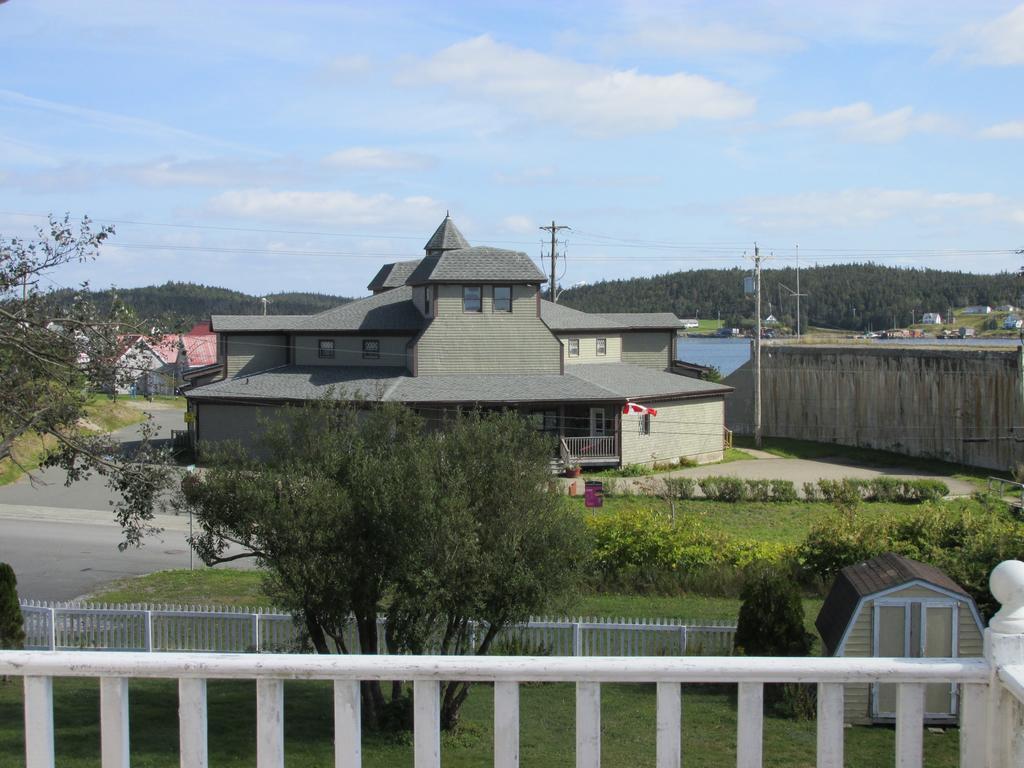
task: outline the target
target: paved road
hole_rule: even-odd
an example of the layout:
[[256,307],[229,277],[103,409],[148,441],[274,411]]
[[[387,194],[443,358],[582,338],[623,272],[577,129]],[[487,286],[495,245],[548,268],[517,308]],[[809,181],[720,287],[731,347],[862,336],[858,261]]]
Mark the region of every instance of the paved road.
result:
[[[103,583],[119,577],[144,574],[162,569],[188,567],[187,518],[161,514],[156,523],[165,533],[146,541],[142,548],[119,551],[117,545],[122,539],[120,527],[113,520],[110,503],[112,497],[103,478],[96,477],[66,486],[64,473],[56,469],[38,471],[35,483],[26,478],[8,486],[0,487],[0,561],[11,563],[17,575],[20,596],[41,599],[65,600],[90,592]],[[170,429],[183,429],[183,411],[159,404],[139,404],[151,412],[160,431],[157,438],[169,438]],[[127,446],[138,439],[138,425],[132,425],[113,434]]]

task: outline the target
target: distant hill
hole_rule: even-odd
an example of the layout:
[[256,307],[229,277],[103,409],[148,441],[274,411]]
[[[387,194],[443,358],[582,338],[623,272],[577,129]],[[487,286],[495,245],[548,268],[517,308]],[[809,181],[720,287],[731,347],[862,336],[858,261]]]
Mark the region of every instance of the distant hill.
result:
[[[224,288],[190,283],[169,282],[162,285],[137,288],[125,288],[92,292],[92,299],[102,307],[109,306],[115,293],[120,301],[132,309],[141,322],[156,324],[165,331],[179,331],[188,329],[196,322],[208,319],[211,314],[262,314],[262,303],[259,297]],[[267,294],[267,314],[311,314],[349,302],[352,298],[325,294],[297,292]],[[74,293],[64,288],[50,295],[58,305],[69,303]]]
[[[945,316],[949,308],[978,304],[1020,304],[1023,286],[1015,273],[981,274],[938,270],[899,268],[869,263],[820,266],[800,269],[802,326],[855,330],[878,329],[908,325],[924,312],[938,312]],[[558,301],[574,308],[592,312],[647,312],[670,311],[681,317],[719,318],[728,325],[742,327],[754,322],[754,299],[743,294],[743,279],[749,270],[737,269],[705,269],[624,280],[606,281],[565,290]],[[795,268],[762,270],[763,316],[773,313],[784,325],[795,326],[796,302],[786,287],[796,290]]]

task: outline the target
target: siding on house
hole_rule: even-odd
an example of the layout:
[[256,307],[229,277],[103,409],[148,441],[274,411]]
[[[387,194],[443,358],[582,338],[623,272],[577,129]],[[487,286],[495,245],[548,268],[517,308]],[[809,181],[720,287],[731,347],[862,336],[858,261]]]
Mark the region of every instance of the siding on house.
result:
[[622,333],[621,342],[621,362],[653,368],[660,370],[667,370],[670,365],[670,357],[671,345],[676,333],[665,331],[635,331]]
[[417,375],[437,375],[467,373],[560,373],[560,342],[537,317],[536,286],[513,285],[513,309],[511,313],[493,311],[493,287],[485,284],[482,290],[482,313],[464,313],[462,307],[462,285],[439,285],[435,317],[423,332],[417,344]]
[[287,360],[287,336],[278,334],[267,335],[231,335],[226,337],[226,370],[228,378],[262,371],[285,364]]
[[205,445],[227,441],[237,441],[247,450],[259,455],[256,445],[263,420],[269,420],[281,417],[284,411],[281,406],[263,405],[241,405],[221,403],[196,403],[196,423],[201,425],[197,438]]
[[[565,365],[584,363],[622,362],[621,357],[622,348],[621,337],[617,335],[597,334],[591,332],[587,334],[559,333],[559,339],[565,350]],[[568,353],[568,342],[570,338],[579,339],[579,357],[570,357]],[[606,339],[606,355],[597,355],[596,349],[598,337]]]
[[632,415],[622,416],[621,433],[622,465],[677,461],[682,457],[700,463],[719,461],[724,457],[724,431],[721,426],[724,418],[724,401],[722,397],[667,403],[644,403],[658,410],[658,415],[651,418],[651,432],[647,435],[640,434],[640,416]]
[[[299,365],[353,366],[393,366],[405,368],[407,364],[407,345],[412,336],[384,336],[369,334],[365,336],[338,336],[324,335],[296,336],[293,356],[294,364]],[[364,338],[379,341],[379,358],[363,358],[362,345]],[[319,339],[329,339],[334,341],[334,358],[319,358]]]

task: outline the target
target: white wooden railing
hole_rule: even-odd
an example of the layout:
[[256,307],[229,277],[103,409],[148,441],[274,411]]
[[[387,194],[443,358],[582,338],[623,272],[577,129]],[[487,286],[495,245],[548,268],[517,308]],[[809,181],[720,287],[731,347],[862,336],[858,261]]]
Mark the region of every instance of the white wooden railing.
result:
[[617,437],[613,435],[603,436],[561,437],[562,458],[566,463],[579,462],[585,462],[589,460],[599,460],[618,459]]
[[658,768],[679,768],[682,759],[680,683],[738,683],[737,765],[742,768],[762,766],[763,685],[767,683],[796,682],[818,686],[817,768],[842,768],[844,748],[843,685],[883,682],[898,685],[895,731],[896,768],[922,768],[925,688],[928,683],[955,683],[960,687],[960,766],[975,768],[1009,768],[1024,765],[1024,562],[1008,561],[992,572],[991,592],[1004,605],[985,632],[985,658],[969,659],[678,657],[674,658],[528,657],[219,655],[201,654],[83,653],[56,651],[0,651],[0,674],[24,677],[26,768],[54,767],[53,677],[94,677],[100,679],[100,727],[102,768],[126,768],[129,764],[128,679],[169,678],[178,679],[181,765],[187,768],[207,768],[207,679],[248,679],[256,681],[256,768],[281,768],[284,764],[284,680],[332,680],[334,687],[335,764],[340,768],[361,766],[360,680],[413,680],[414,724],[413,747],[415,768],[440,768],[440,687],[441,681],[462,680],[494,683],[494,764],[499,768],[517,768],[519,761],[519,684],[530,682],[573,682],[576,686],[576,767],[599,768],[601,759],[601,685],[605,683],[656,683],[656,761]]

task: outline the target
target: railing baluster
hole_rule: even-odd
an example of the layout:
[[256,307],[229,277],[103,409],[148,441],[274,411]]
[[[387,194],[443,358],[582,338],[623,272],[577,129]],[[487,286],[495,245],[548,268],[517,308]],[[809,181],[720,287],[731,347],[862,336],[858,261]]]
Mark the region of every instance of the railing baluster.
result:
[[682,755],[681,742],[681,687],[679,683],[658,683],[656,687],[657,697],[656,764],[657,768],[680,768]]
[[358,680],[334,680],[335,768],[361,768],[361,729],[360,684]]
[[740,682],[738,686],[737,764],[738,768],[761,768],[762,764],[763,729],[763,683]]
[[601,720],[601,707],[600,684],[592,682],[576,682],[576,768],[600,768],[601,760],[601,740],[600,736]]
[[842,684],[822,683],[818,685],[817,702],[817,768],[843,768],[844,744],[844,688]]
[[179,747],[181,768],[208,768],[207,684],[205,679],[180,678],[178,682],[179,702]]
[[53,703],[52,678],[39,676],[25,676],[24,684],[26,768],[54,768],[55,762],[54,751]]
[[960,766],[968,766],[977,762],[980,756],[984,756],[987,750],[986,743],[988,695],[988,686],[976,684],[963,684],[960,691],[960,726],[959,730],[960,748]]
[[519,704],[519,685],[515,682],[498,682],[494,683],[494,768],[519,768],[519,739],[520,735]]
[[440,768],[440,689],[439,682],[435,680],[415,680],[414,685],[414,768]]
[[130,768],[129,737],[128,678],[100,678],[100,685],[101,768]]
[[923,725],[925,685],[918,683],[900,683],[897,690],[896,730],[895,738],[896,744],[896,768],[921,768],[923,759]]
[[283,680],[259,678],[257,682],[257,768],[284,768],[283,722]]

